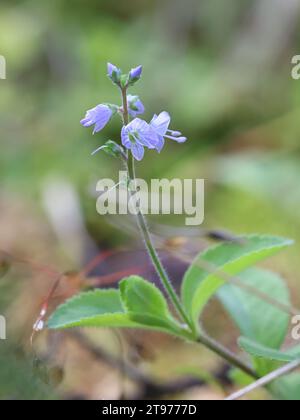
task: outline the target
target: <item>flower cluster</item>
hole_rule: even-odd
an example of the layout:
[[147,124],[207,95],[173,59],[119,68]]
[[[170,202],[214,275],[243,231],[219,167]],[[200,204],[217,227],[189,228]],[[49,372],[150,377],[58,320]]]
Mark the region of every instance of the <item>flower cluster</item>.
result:
[[[184,143],[187,139],[183,136],[181,132],[170,130],[171,117],[167,112],[163,112],[158,115],[154,115],[150,123],[149,123],[137,117],[145,112],[145,108],[139,97],[127,94],[128,87],[133,85],[141,78],[142,72],[142,65],[133,69],[127,74],[123,75],[121,70],[115,66],[109,63],[108,66],[108,76],[114,84],[118,85],[123,92],[126,92],[128,113],[127,117],[133,118],[133,120],[123,126],[121,133],[121,141],[123,146],[128,150],[130,150],[135,159],[139,161],[143,159],[146,148],[155,150],[159,152],[163,149],[165,143],[165,139],[173,140],[179,143]],[[81,120],[81,124],[85,127],[89,127],[94,126],[93,134],[99,132],[107,125],[114,115],[118,113],[122,115],[124,120],[125,107],[124,104],[120,107],[110,104],[101,104],[87,111],[85,118]],[[100,147],[98,150],[104,149]]]

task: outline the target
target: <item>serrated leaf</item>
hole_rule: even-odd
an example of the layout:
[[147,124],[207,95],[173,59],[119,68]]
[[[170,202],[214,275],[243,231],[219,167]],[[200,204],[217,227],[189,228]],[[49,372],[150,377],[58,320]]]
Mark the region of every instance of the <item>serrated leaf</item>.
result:
[[285,352],[280,352],[282,351],[272,349],[245,337],[241,337],[238,341],[239,344],[242,349],[252,356],[265,359],[269,359],[274,361],[285,362],[289,362],[300,359],[300,353],[299,348],[297,352],[293,351]]
[[[242,335],[268,347],[279,350],[284,341],[289,327],[290,316],[282,310],[245,290],[239,287],[229,284],[222,287],[218,293],[218,297],[236,324],[239,328]],[[239,278],[242,283],[253,288],[280,303],[290,305],[289,291],[287,286],[281,277],[274,273],[256,268],[252,268],[240,274]]]
[[90,292],[82,293],[69,300],[64,304],[57,308],[53,315],[49,319],[47,324],[50,329],[58,329],[76,327],[119,327],[134,328],[138,327],[128,316],[125,312],[122,304],[119,291],[112,289],[107,290],[97,290]]
[[172,316],[171,315],[168,308],[168,305],[161,291],[153,284],[138,276],[132,276],[121,281],[120,285],[120,289],[122,300],[128,311],[132,312],[149,314],[164,318]]
[[[224,243],[208,250],[197,257],[185,275],[182,288],[182,299],[192,321],[197,325],[199,317],[203,309],[212,296],[227,282],[223,277],[222,272],[228,275],[235,275],[263,260],[275,254],[286,247],[292,245],[292,241],[284,238],[269,236],[252,235],[252,236],[239,237],[239,241],[228,243]],[[215,267],[214,273],[211,273],[209,268],[203,266],[203,264]]]
[[[160,331],[185,338],[190,338],[190,334],[181,327],[171,316],[168,310],[166,301],[160,301],[165,298],[162,296],[156,296],[157,301],[153,300],[154,291],[160,293],[154,286],[139,277],[138,279],[149,286],[143,287],[143,292],[150,291],[150,301],[156,302],[157,306],[153,307],[150,305],[146,308],[144,300],[141,300],[141,306],[134,299],[133,289],[129,286],[129,293],[123,291],[126,302],[126,307],[125,307],[119,290],[112,289],[106,290],[98,290],[82,293],[69,300],[58,308],[50,318],[47,323],[48,328],[53,329],[61,329],[77,327],[97,327],[147,329]],[[136,282],[137,277],[132,277],[133,282]],[[123,282],[123,290],[127,284]],[[142,312],[138,313],[142,308],[146,309]],[[142,296],[138,293],[139,300]],[[139,288],[133,288],[139,292]],[[130,311],[134,309],[137,311]]]
[[166,299],[158,288],[153,284],[137,276],[132,276],[121,281],[120,286],[120,290],[123,304],[124,304],[131,320],[150,327],[156,327],[176,334],[181,336],[186,333],[173,317],[170,313]]

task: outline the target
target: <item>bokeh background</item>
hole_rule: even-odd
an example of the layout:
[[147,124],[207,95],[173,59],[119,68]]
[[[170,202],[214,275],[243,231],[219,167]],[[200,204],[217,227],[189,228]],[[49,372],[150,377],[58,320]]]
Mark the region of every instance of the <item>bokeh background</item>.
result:
[[[107,220],[97,215],[95,185],[100,177],[116,177],[118,162],[104,155],[89,156],[107,138],[118,140],[119,126],[117,121],[95,137],[78,124],[86,110],[102,102],[119,102],[119,96],[106,77],[106,62],[110,61],[126,70],[143,63],[145,75],[133,91],[142,97],[147,109],[146,118],[166,109],[172,114],[174,129],[183,131],[189,140],[185,145],[168,144],[161,157],[150,151],[138,169],[139,175],[147,178],[206,178],[206,208],[205,229],[221,229],[236,233],[270,233],[294,238],[297,244],[286,253],[268,262],[268,266],[284,275],[290,286],[294,305],[300,304],[299,276],[300,202],[300,152],[299,147],[300,83],[291,78],[291,58],[300,52],[299,22],[300,4],[298,0],[158,0],[104,0],[74,1],[1,0],[0,31],[0,53],[7,59],[7,80],[0,80],[0,110],[1,141],[0,164],[0,231],[1,267],[9,266],[10,272],[0,280],[0,314],[6,314],[8,325],[8,340],[0,343],[0,399],[92,398],[120,398],[123,394],[136,395],[141,387],[124,380],[118,361],[124,359],[157,380],[177,381],[187,374],[207,382],[206,386],[181,386],[171,397],[209,399],[224,398],[224,391],[207,372],[223,369],[219,360],[207,352],[159,335],[126,333],[123,339],[108,331],[88,331],[90,343],[85,343],[82,336],[41,333],[30,345],[32,327],[58,273],[67,273],[50,305],[59,303],[87,284],[76,276],[97,253],[123,250],[122,255],[97,267],[96,275],[107,275],[106,284],[119,280],[118,275],[108,275],[136,263],[137,239],[117,220]],[[235,350],[235,331],[217,303],[212,302],[206,314],[208,328],[213,335]],[[200,231],[191,239],[180,231],[181,245],[192,248],[207,246]],[[181,220],[163,218],[154,222],[181,226]],[[175,277],[184,269],[171,262]],[[259,392],[254,398],[266,398],[265,393]]]

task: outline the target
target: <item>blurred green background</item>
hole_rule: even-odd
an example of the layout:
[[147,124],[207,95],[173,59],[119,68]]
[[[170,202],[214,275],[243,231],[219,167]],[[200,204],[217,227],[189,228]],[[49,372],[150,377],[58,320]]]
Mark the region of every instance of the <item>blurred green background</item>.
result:
[[[143,80],[131,92],[140,95],[147,109],[145,118],[150,119],[154,113],[166,110],[172,114],[172,127],[185,133],[189,141],[181,146],[169,143],[160,157],[150,151],[137,169],[140,176],[148,178],[206,178],[206,209],[205,228],[230,230],[235,233],[271,233],[296,239],[296,246],[286,254],[267,263],[287,278],[291,287],[294,305],[300,304],[298,276],[299,269],[300,207],[300,151],[299,147],[300,83],[291,78],[291,58],[300,52],[299,20],[300,16],[300,2],[292,0],[184,0],[90,0],[85,2],[77,0],[26,1],[2,0],[0,20],[0,52],[7,60],[7,80],[0,80],[0,115],[1,137],[0,168],[0,248],[11,254],[54,266],[60,271],[80,268],[85,260],[83,247],[95,244],[103,248],[128,245],[129,240],[125,233],[121,234],[96,213],[95,184],[100,177],[116,177],[118,162],[100,154],[91,159],[90,153],[107,138],[118,140],[120,126],[116,122],[94,137],[78,124],[86,110],[102,102],[119,102],[119,96],[106,77],[106,63],[110,61],[125,70],[140,64],[144,66]],[[89,380],[80,389],[78,377],[67,380],[59,390],[47,385],[32,369],[32,352],[28,344],[28,333],[50,284],[39,278],[34,281],[27,269],[13,266],[10,275],[1,281],[0,312],[9,314],[13,335],[5,344],[0,341],[0,398],[46,398],[79,392],[88,398],[95,396],[95,381]],[[82,213],[77,216],[84,227],[62,230],[59,219],[68,216],[64,208],[69,202],[79,204]],[[173,363],[180,365],[181,358],[194,366],[196,357],[183,350]],[[211,327],[222,337],[222,319],[216,319]],[[30,387],[25,384],[33,384],[32,375],[39,383]],[[212,398],[220,396],[210,390]],[[11,345],[17,354],[12,357]]]

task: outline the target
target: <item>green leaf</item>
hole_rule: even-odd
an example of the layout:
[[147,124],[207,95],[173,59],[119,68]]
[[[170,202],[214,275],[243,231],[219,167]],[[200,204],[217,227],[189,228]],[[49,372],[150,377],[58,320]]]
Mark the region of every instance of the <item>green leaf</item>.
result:
[[256,357],[260,358],[269,359],[274,361],[285,362],[290,362],[296,360],[300,358],[300,350],[295,351],[292,350],[287,352],[283,352],[276,350],[272,349],[245,337],[241,337],[238,342],[241,348],[249,354]]
[[114,289],[104,290],[97,290],[80,294],[69,300],[64,304],[57,308],[53,315],[49,319],[47,324],[50,329],[62,329],[76,327],[98,327],[121,328],[147,329],[160,331],[184,338],[190,338],[190,333],[180,326],[172,317],[168,309],[167,303],[161,293],[155,286],[139,277],[134,276],[122,281],[120,285],[122,292]]
[[300,401],[300,374],[298,373],[294,373],[278,380],[271,386],[272,392],[280,398],[280,400],[291,401]]
[[[280,379],[270,386],[271,392],[281,400],[286,400],[288,401],[293,400],[300,401],[300,373],[292,373]],[[300,346],[298,345],[288,350],[288,353],[292,355],[300,355]]]
[[171,316],[168,307],[167,303],[163,295],[155,285],[138,276],[132,276],[121,281],[120,285],[121,297],[126,308],[129,312],[133,312],[149,314],[159,317],[164,318]]
[[[300,374],[296,373],[285,376],[285,377],[277,380],[268,387],[272,393],[274,397],[282,400],[291,401],[300,401]],[[243,372],[237,369],[232,369],[229,374],[230,379],[238,386],[243,388],[248,386],[254,382],[254,379]],[[273,370],[277,369],[275,366]]]
[[[289,327],[290,316],[277,307],[250,293],[239,287],[228,284],[219,289],[218,297],[236,324],[239,328],[242,335],[268,347],[279,350],[284,341]],[[253,288],[271,298],[283,304],[289,305],[290,301],[288,288],[282,278],[276,274],[265,270],[251,268],[238,276],[242,283]]]
[[282,366],[283,362],[278,361],[261,357],[252,356],[252,362],[254,370],[257,372],[260,377],[262,377],[278,369]]
[[186,334],[186,332],[176,321],[172,316],[169,310],[166,300],[160,290],[153,284],[137,276],[132,276],[120,282],[120,290],[123,303],[132,321],[151,327],[156,327],[166,331],[181,335]]
[[253,383],[254,382],[254,378],[248,375],[244,372],[236,368],[232,368],[229,373],[229,377],[232,381],[233,382],[240,387],[245,387]]
[[109,289],[111,290],[97,290],[80,294],[69,300],[64,304],[57,308],[48,321],[48,327],[51,329],[58,329],[74,327],[119,327],[134,328],[138,327],[129,317],[125,312],[121,300],[119,290]]
[[107,154],[116,158],[124,157],[126,156],[123,148],[115,142],[111,140],[108,140],[104,145],[95,150],[92,154],[93,155],[101,151],[105,152]]
[[[252,236],[239,237],[240,241],[230,242],[224,243],[208,250],[198,256],[185,275],[182,290],[182,298],[185,306],[193,322],[197,325],[199,317],[204,307],[213,295],[226,283],[226,279],[223,278],[222,273],[229,275],[235,275],[263,260],[271,256],[288,246],[292,245],[293,241],[279,237],[254,235]],[[215,268],[215,272],[211,273],[210,267]]]
[[[226,285],[219,290],[218,296],[225,307],[239,328],[242,335],[267,347],[272,349],[279,350],[288,332],[290,316],[273,305],[236,286],[230,285]],[[281,303],[289,305],[290,303],[288,288],[284,282],[278,275],[264,270],[256,269],[250,269],[239,275],[240,280],[247,286],[253,287],[259,292],[261,292]],[[252,360],[256,371],[263,376],[278,368],[281,364],[273,360],[254,356],[253,355]]]

